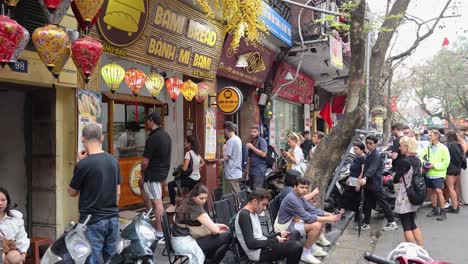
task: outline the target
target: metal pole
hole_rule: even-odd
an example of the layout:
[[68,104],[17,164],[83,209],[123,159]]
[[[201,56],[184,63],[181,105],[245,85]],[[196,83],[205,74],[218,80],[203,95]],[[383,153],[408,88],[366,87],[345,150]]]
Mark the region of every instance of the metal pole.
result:
[[[370,109],[369,104],[369,99],[370,79],[370,68],[371,48],[371,30],[369,29],[367,36],[367,41],[366,62],[366,105],[365,130],[369,132],[369,113]],[[373,23],[371,21],[373,20],[369,19],[369,24]]]
[[337,12],[330,11],[315,7],[306,5],[301,3],[298,3],[294,1],[288,0],[281,0],[284,2],[297,6],[307,9],[312,10],[319,12],[328,14],[337,16],[341,16],[343,15]]

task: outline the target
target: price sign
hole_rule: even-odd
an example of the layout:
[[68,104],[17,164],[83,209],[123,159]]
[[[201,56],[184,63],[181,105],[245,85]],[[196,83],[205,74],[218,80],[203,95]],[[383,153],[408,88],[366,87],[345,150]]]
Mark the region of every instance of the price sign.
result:
[[27,73],[28,71],[28,62],[27,60],[19,59],[13,64],[10,64],[10,67],[12,71],[16,72]]

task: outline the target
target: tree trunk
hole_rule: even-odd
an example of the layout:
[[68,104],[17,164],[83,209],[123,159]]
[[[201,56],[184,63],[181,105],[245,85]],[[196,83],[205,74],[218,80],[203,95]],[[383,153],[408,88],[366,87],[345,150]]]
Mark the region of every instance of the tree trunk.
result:
[[384,146],[386,146],[390,137],[391,131],[391,126],[393,122],[394,113],[392,111],[392,85],[393,73],[391,68],[390,66],[390,71],[389,76],[387,82],[387,103],[386,112],[385,127],[383,132],[384,134]]
[[[382,28],[391,30],[387,31],[387,30],[379,32],[378,37],[372,49],[370,64],[370,77],[369,90],[370,104],[369,109],[371,110],[380,105],[383,105],[383,91],[378,88],[382,87],[380,84],[383,66],[384,64],[387,52],[394,34],[401,22],[409,4],[410,0],[396,0],[392,7],[390,12],[382,24]],[[394,17],[397,15],[402,15],[399,17]]]
[[363,33],[366,0],[355,0],[357,7],[352,11],[350,24],[351,44],[352,53],[350,74],[349,75],[348,94],[344,117],[332,131],[330,134],[325,137],[317,147],[315,156],[305,173],[305,177],[311,181],[311,186],[315,187],[319,187],[322,194],[322,204],[327,185],[333,175],[333,173],[353,136],[355,129],[359,128],[363,125],[365,111],[362,102],[362,83],[363,77],[365,41]]

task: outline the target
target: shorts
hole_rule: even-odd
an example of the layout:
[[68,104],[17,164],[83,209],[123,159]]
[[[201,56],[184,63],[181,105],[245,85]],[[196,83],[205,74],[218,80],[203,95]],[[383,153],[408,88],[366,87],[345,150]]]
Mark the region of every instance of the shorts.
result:
[[306,224],[302,221],[298,222],[293,222],[292,227],[293,230],[290,231],[294,231],[294,230],[300,233],[301,237],[306,237],[305,225]]
[[161,182],[144,182],[144,190],[148,196],[149,199],[152,200],[162,199],[162,193]]
[[444,187],[444,178],[426,178],[426,182],[427,188],[434,189],[443,189]]

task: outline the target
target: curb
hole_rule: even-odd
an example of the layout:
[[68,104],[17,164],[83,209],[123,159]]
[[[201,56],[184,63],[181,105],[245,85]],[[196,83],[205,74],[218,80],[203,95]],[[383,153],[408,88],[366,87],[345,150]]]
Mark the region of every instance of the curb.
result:
[[354,218],[355,213],[350,211],[347,211],[339,222],[336,223],[331,225],[331,231],[326,234],[327,239],[332,243],[328,247],[323,247],[324,251],[329,252],[338,240],[345,230],[349,224]]

